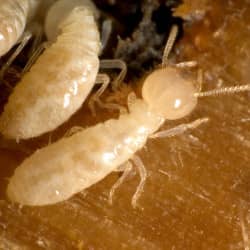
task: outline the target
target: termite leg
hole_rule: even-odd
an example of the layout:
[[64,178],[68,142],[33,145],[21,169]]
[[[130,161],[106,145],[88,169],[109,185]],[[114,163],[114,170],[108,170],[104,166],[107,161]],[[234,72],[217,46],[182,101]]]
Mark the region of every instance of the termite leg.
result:
[[31,57],[38,48],[42,42],[43,30],[43,29],[42,25],[36,22],[37,23],[33,23],[29,25],[28,30],[30,30],[34,37],[31,47],[30,51],[29,52],[29,58]]
[[126,75],[127,71],[127,67],[126,63],[122,60],[118,59],[105,59],[100,61],[100,68],[107,69],[119,69],[120,71],[119,75],[112,81],[112,88],[113,90],[117,90],[118,89],[120,85],[123,81]]
[[114,103],[105,103],[99,100],[98,103],[99,107],[106,109],[113,110],[118,110],[120,115],[123,115],[128,113],[127,109],[121,105]]
[[133,208],[136,208],[137,204],[137,202],[143,191],[145,183],[147,176],[147,172],[145,167],[142,161],[139,156],[134,155],[132,159],[133,162],[138,169],[139,171],[140,177],[140,181],[139,185],[138,185],[135,193],[132,198],[131,205],[132,203]]
[[209,120],[208,118],[200,118],[190,123],[182,124],[170,129],[158,132],[150,136],[150,138],[160,138],[171,137],[182,134],[186,131],[190,129],[194,129],[201,125]]
[[197,61],[183,61],[185,62],[181,62],[174,65],[178,68],[192,68],[197,66],[198,65]]
[[135,102],[137,98],[135,93],[133,92],[129,93],[129,94],[127,98],[127,103],[129,111],[131,111],[131,108]]
[[119,167],[119,172],[122,169],[124,171],[122,175],[115,183],[112,187],[109,193],[109,204],[112,205],[113,201],[113,197],[116,190],[120,185],[121,187],[121,185],[127,177],[131,171],[133,166],[132,165],[130,161],[129,161],[122,165],[122,168]]
[[110,82],[110,79],[108,75],[106,74],[98,74],[96,78],[96,80],[95,84],[101,84],[101,86],[96,93],[91,96],[89,101],[88,104],[90,110],[93,115],[96,116],[95,105],[95,103],[102,105],[102,102],[100,101],[100,97],[108,86]]
[[121,115],[127,113],[127,109],[122,106],[118,104],[112,103],[105,103],[100,100],[100,96],[101,96],[108,86],[110,82],[110,79],[108,75],[104,74],[98,74],[96,80],[96,84],[101,84],[101,86],[96,93],[91,96],[89,101],[88,105],[90,109],[92,114],[95,116],[96,114],[95,108],[95,104],[102,108],[114,110],[119,110]]
[[6,71],[13,62],[23,49],[31,38],[32,36],[32,35],[31,31],[25,31],[21,38],[20,37],[20,42],[18,46],[14,52],[7,61],[2,67],[0,71],[0,79],[3,79],[4,75]]
[[198,70],[197,79],[197,84],[198,84],[197,88],[198,92],[201,92],[202,91],[203,81],[203,73],[202,69],[200,69]]
[[48,42],[44,42],[36,48],[33,52],[31,56],[30,55],[29,59],[24,68],[22,71],[21,76],[22,76],[29,71],[32,66],[43,52],[44,50],[50,46],[50,43]]
[[35,62],[41,54],[43,51],[43,50],[47,48],[49,44],[49,42],[45,42],[41,43],[42,40],[43,30],[41,25],[37,23],[33,23],[35,24],[30,25],[29,29],[32,30],[33,36],[34,34],[34,39],[30,50],[29,53],[29,57],[28,61],[25,66],[21,73],[21,77],[27,72],[29,71],[31,67]]
[[78,132],[79,132],[83,130],[83,127],[78,126],[74,126],[72,127],[67,131],[66,132],[64,135],[64,137],[69,137],[73,135]]

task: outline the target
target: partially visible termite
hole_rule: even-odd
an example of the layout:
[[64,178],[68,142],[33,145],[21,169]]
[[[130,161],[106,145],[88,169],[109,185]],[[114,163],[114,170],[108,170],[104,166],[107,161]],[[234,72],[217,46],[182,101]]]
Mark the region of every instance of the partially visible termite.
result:
[[41,0],[1,0],[0,3],[0,56],[6,54],[17,42],[21,37],[24,31],[26,24],[32,17],[36,8],[40,1]]
[[201,118],[187,124],[183,124],[168,130],[155,133],[162,125],[165,120],[174,120],[185,117],[193,111],[197,104],[198,97],[220,93],[227,93],[250,90],[250,85],[227,88],[202,93],[195,89],[194,84],[191,80],[184,78],[178,66],[170,65],[167,60],[169,52],[173,45],[177,32],[177,27],[174,26],[170,34],[163,57],[162,67],[153,71],[145,80],[142,90],[142,99],[137,98],[134,94],[130,94],[128,100],[129,113],[124,113],[120,114],[119,119],[111,119],[105,122],[78,132],[69,137],[60,139],[60,140],[44,148],[38,150],[24,161],[15,171],[14,175],[10,179],[7,189],[7,194],[10,200],[16,202],[26,205],[45,205],[55,203],[69,199],[71,196],[87,188],[101,180],[113,171],[120,169],[124,169],[124,174],[113,187],[110,192],[110,200],[112,203],[112,197],[116,188],[120,185],[129,172],[132,166],[131,161],[138,167],[141,179],[140,183],[132,199],[132,204],[135,208],[138,199],[142,192],[147,175],[146,170],[140,158],[134,154],[145,145],[148,138],[165,137],[177,135],[182,133],[189,129],[195,128],[208,121],[208,118]]
[[[17,47],[0,70],[0,79],[2,79],[4,74],[6,70],[14,60],[28,42],[32,36],[35,36],[34,43],[34,48],[40,37],[41,33],[40,26],[36,24],[37,16],[41,17],[46,11],[48,7],[54,0],[0,0],[0,57],[6,54],[14,45],[19,44]],[[38,9],[39,11],[39,15],[37,15]],[[33,21],[36,25],[32,23]],[[27,29],[27,24],[29,26]]]
[[[95,18],[99,13],[94,4],[89,0],[59,0],[49,9],[45,24],[45,31],[49,40],[52,44],[46,48],[44,52],[16,86],[11,94],[2,114],[0,118],[0,132],[6,137],[18,140],[32,138],[53,130],[67,120],[79,109],[96,82],[104,84],[92,99],[95,101],[107,86],[109,82],[109,78],[101,73],[97,78],[99,67],[99,54],[101,45],[99,33]],[[102,62],[103,67],[109,67],[107,61]]]

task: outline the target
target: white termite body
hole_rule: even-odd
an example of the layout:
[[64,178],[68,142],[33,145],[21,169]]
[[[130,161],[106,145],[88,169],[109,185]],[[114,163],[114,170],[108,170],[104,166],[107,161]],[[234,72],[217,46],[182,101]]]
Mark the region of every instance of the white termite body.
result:
[[[194,86],[194,82],[187,78],[182,73],[178,66],[170,66],[167,61],[167,57],[177,33],[176,26],[171,31],[164,53],[163,58],[162,68],[154,70],[146,79],[143,85],[142,92],[142,99],[136,98],[132,102],[130,97],[128,104],[129,113],[123,114],[117,119],[112,119],[89,128],[77,132],[70,137],[66,137],[37,151],[29,157],[16,169],[14,174],[10,179],[7,189],[7,195],[10,200],[25,205],[46,205],[55,203],[66,200],[75,194],[87,188],[101,180],[113,171],[117,170],[131,159],[144,171],[140,171],[141,181],[135,194],[132,199],[132,205],[135,206],[137,198],[141,192],[145,179],[145,170],[141,162],[133,155],[143,147],[149,137],[153,138],[173,136],[182,133],[186,130],[191,128],[195,128],[208,120],[208,118],[198,119],[191,123],[187,124],[182,124],[169,130],[154,133],[161,127],[165,120],[174,120],[182,118],[191,113],[196,106],[198,97],[233,93],[245,91],[250,91],[250,84],[246,85],[217,89],[205,92],[197,91]],[[114,188],[112,188],[110,194],[113,194]],[[123,176],[127,174],[126,169]]]
[[70,137],[62,139],[44,148],[37,151],[23,162],[15,171],[14,175],[10,180],[7,190],[8,197],[13,201],[27,205],[41,205],[52,204],[66,199],[99,181],[126,162],[140,149],[144,146],[149,136],[159,129],[166,119],[177,119],[186,115],[191,112],[196,105],[197,99],[194,95],[195,89],[191,83],[179,75],[177,70],[171,67],[155,71],[147,78],[142,91],[143,99],[137,99],[129,107],[130,112],[127,114],[122,114],[117,120],[112,119],[76,133]]
[[42,0],[0,0],[0,56],[6,54],[17,42],[23,33],[26,25],[29,20],[33,17],[37,8],[41,1]]
[[[98,56],[100,48],[100,39],[98,29],[94,17],[95,11],[91,2],[86,0],[76,0],[70,1],[66,0],[62,0],[55,3],[50,10],[48,15],[53,19],[50,22],[54,32],[58,35],[55,42],[39,57],[37,61],[23,77],[14,89],[8,101],[0,118],[0,131],[5,137],[17,139],[25,139],[41,135],[56,128],[68,119],[73,114],[78,110],[94,85],[99,66],[99,61]],[[48,25],[47,33],[52,34]],[[60,7],[64,5],[64,12]],[[52,18],[57,15],[61,16],[57,18]]]

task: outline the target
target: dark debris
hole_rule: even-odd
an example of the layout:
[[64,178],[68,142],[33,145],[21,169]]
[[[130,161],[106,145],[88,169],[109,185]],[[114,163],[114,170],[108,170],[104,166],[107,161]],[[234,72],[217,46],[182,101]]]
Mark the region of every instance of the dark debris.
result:
[[[182,19],[175,17],[173,17],[172,8],[177,5],[181,1],[175,0],[160,1],[156,0],[126,1],[126,5],[123,1],[105,1],[97,0],[96,2],[99,8],[103,10],[114,18],[122,27],[113,34],[111,39],[112,46],[109,50],[109,53],[105,53],[104,57],[118,58],[124,60],[128,66],[128,75],[130,79],[141,75],[151,68],[160,63],[165,43],[172,24],[176,24],[180,27],[180,31],[182,31]],[[114,37],[119,38],[114,44]]]

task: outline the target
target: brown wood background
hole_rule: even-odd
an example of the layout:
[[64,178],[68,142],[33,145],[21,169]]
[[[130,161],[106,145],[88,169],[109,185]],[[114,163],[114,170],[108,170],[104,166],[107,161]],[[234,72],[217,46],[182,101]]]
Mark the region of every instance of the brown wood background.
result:
[[[250,250],[250,244],[250,168],[249,164],[250,154],[250,118],[249,93],[226,96],[205,98],[200,100],[196,110],[184,120],[164,124],[164,129],[200,117],[209,117],[211,122],[175,138],[156,140],[149,140],[145,148],[139,153],[149,173],[144,192],[139,201],[139,209],[133,209],[130,203],[132,195],[139,181],[138,174],[133,173],[115,195],[113,206],[108,205],[107,199],[110,188],[120,175],[114,173],[82,193],[65,202],[53,206],[32,208],[15,205],[6,201],[4,194],[8,178],[27,154],[24,149],[32,150],[48,142],[49,136],[21,143],[21,147],[9,142],[12,149],[6,148],[6,142],[0,142],[4,145],[0,150],[0,233],[0,249],[86,249],[90,250],[103,249],[145,249],[149,250],[162,249],[172,250],[195,249],[239,249]],[[171,56],[171,61],[197,60],[204,73],[204,89],[212,89],[220,85],[224,86],[249,83],[250,75],[250,2],[246,0],[217,0],[200,7],[206,7],[206,16],[200,20],[193,20],[185,24],[183,38],[178,41]],[[69,122],[52,135],[53,140],[59,137],[74,125],[86,126],[118,115],[98,109],[97,117],[92,117],[85,105]],[[137,88],[136,82],[132,85]]]

